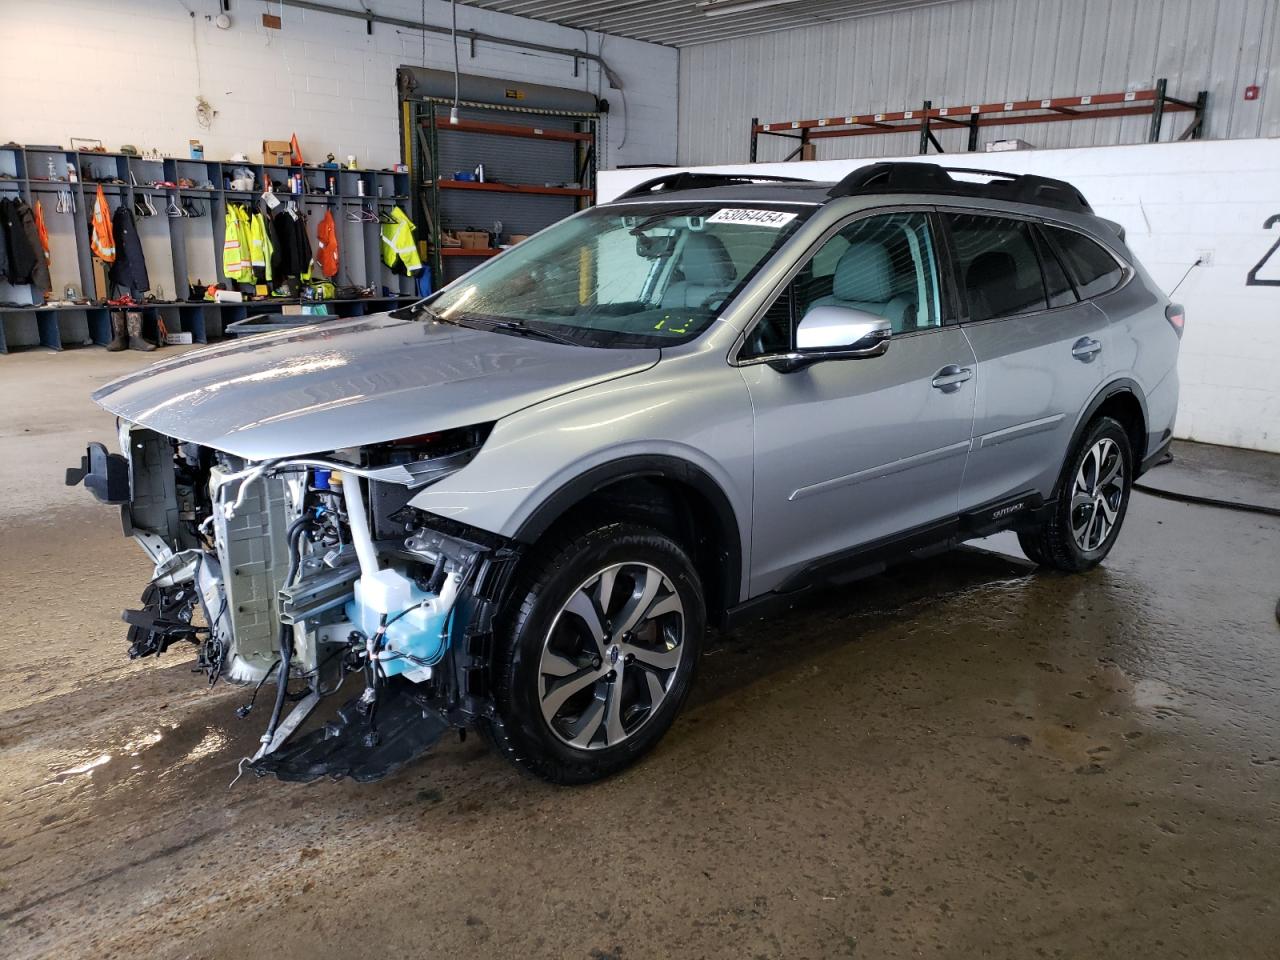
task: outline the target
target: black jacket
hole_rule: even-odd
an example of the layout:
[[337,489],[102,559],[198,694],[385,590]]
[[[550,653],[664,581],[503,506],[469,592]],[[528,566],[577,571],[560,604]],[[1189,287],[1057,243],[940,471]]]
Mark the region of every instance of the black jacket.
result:
[[50,290],[51,282],[49,267],[44,255],[44,249],[41,243],[33,209],[22,200],[16,202],[27,245],[33,250],[35,263],[31,270],[30,283],[36,292],[42,295]]
[[24,225],[23,210],[27,206],[20,199],[0,198],[0,228],[4,235],[7,263],[6,273],[10,284],[30,284],[38,261],[38,241],[34,248]]
[[142,248],[133,215],[127,204],[122,203],[116,210],[112,219],[112,229],[115,243],[116,259],[110,266],[109,277],[112,284],[125,290],[136,300],[141,300],[142,296],[149,288],[150,284]]
[[305,217],[300,215],[296,219],[285,210],[275,214],[273,221],[276,249],[280,256],[279,271],[275,270],[275,262],[273,258],[273,280],[278,283],[286,276],[298,277],[309,269],[312,258],[312,251]]
[[[9,267],[7,249],[7,227],[5,221],[5,217],[0,212],[0,281],[7,281],[9,276]],[[0,199],[0,206],[8,201],[4,199]]]
[[274,217],[268,209],[262,215],[266,233],[271,250],[270,259],[270,266],[273,283],[277,284],[284,279],[283,269],[283,253],[280,243],[279,235],[277,231]]

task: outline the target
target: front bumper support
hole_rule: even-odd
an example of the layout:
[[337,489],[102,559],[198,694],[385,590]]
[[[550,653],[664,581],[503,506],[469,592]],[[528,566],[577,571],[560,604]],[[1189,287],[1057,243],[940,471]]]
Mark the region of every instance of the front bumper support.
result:
[[131,498],[129,463],[123,454],[109,453],[103,444],[95,442],[89,444],[80,466],[67,468],[65,480],[67,486],[75,486],[81,483],[101,502],[114,505],[128,504]]
[[416,686],[399,678],[393,678],[379,688],[376,704],[373,708],[358,695],[338,710],[336,718],[257,759],[249,767],[260,775],[273,773],[282,780],[308,783],[324,775],[336,780],[348,777],[358,782],[370,782],[384,778],[423,754],[434,745],[451,725]]

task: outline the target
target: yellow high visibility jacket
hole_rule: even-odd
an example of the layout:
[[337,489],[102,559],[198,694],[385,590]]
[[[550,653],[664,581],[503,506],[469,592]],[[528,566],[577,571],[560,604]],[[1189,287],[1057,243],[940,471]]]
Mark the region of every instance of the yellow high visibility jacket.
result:
[[235,208],[229,205],[226,210],[224,221],[223,271],[227,279],[234,282],[238,281],[248,262],[246,252],[241,243],[242,237]]
[[269,283],[272,281],[271,260],[273,250],[267,230],[264,217],[261,212],[255,212],[248,218],[247,233],[249,245],[249,257],[252,268]]
[[225,218],[224,229],[223,272],[229,281],[244,283],[252,283],[255,279],[250,255],[249,216],[241,206],[228,205]]
[[406,274],[415,275],[423,269],[414,238],[414,224],[399,206],[395,206],[390,213],[393,222],[383,225],[381,232],[382,248],[382,258],[385,265],[394,270],[400,265]]

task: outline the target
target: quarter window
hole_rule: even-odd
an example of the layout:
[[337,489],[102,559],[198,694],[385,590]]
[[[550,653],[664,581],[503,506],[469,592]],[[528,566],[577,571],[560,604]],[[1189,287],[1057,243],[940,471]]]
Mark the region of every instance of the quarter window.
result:
[[1046,231],[1054,245],[1060,252],[1067,268],[1073,276],[1081,298],[1086,299],[1106,293],[1118,286],[1123,278],[1123,268],[1112,255],[1096,242],[1077,232],[1056,227],[1045,227]]
[[1030,226],[1027,222],[975,214],[948,214],[947,219],[950,227],[957,271],[957,281],[968,308],[970,321],[986,320],[1047,309],[1046,289]]

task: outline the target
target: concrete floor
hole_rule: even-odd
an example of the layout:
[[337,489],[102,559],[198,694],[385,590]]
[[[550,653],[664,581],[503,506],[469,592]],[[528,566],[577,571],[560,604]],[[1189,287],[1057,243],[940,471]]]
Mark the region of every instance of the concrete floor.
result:
[[[550,957],[634,960],[647,957],[1275,957],[1280,939],[1280,631],[1272,615],[1280,589],[1280,520],[1134,496],[1122,540],[1104,567],[1076,578],[1034,572],[998,537],[991,552],[964,550],[824,597],[789,615],[712,642],[688,709],[653,756],[622,776],[592,788],[556,789],[523,778],[474,739],[448,743],[392,780],[373,785],[233,780],[237,760],[254,749],[263,717],[234,718],[243,690],[205,687],[184,654],[130,664],[117,611],[135,600],[150,570],[110,513],[60,479],[88,439],[109,439],[112,424],[86,401],[90,388],[142,362],[140,355],[85,351],[0,357],[0,878],[0,941],[4,957]],[[1201,485],[1222,496],[1280,497],[1280,458],[1180,445],[1178,462],[1151,479]]]

